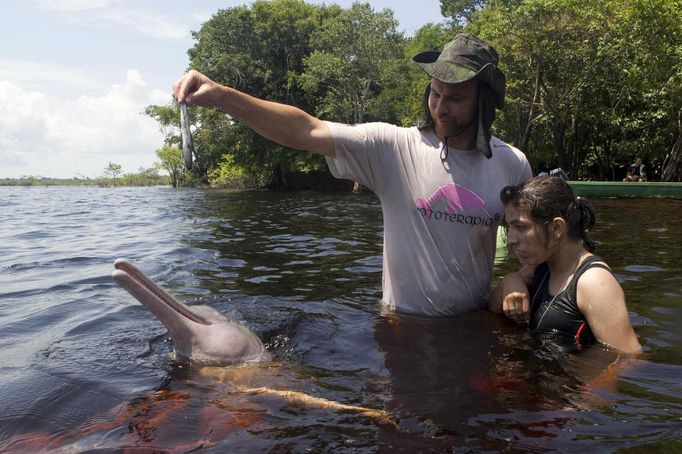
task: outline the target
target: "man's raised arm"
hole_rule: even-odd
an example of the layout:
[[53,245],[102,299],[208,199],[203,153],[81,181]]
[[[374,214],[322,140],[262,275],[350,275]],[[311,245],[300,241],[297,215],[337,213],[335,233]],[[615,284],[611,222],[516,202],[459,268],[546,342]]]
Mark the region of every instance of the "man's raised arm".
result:
[[173,93],[178,102],[205,107],[217,107],[236,119],[244,123],[257,133],[274,142],[290,148],[307,151],[335,158],[333,140],[329,128],[323,121],[293,106],[262,100],[249,95],[227,86],[218,84],[196,70],[190,70],[174,84]]

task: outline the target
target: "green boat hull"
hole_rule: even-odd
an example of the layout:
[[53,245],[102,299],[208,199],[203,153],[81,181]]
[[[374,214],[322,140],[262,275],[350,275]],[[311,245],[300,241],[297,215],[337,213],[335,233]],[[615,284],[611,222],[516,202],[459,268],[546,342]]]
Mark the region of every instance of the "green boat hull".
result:
[[595,198],[678,198],[682,199],[682,182],[627,182],[583,181],[569,181],[569,183],[577,195]]

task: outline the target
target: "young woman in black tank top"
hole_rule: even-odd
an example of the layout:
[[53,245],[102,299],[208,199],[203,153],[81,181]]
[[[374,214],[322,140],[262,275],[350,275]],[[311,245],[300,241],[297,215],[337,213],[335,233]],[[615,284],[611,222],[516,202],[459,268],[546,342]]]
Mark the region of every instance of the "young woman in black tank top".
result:
[[642,350],[630,322],[622,288],[602,258],[592,254],[595,245],[588,239],[587,233],[594,226],[594,212],[587,201],[575,196],[569,185],[560,177],[534,177],[522,185],[505,187],[500,196],[504,205],[508,245],[513,248],[523,267],[517,272],[508,274],[491,293],[489,309],[502,313],[519,323],[529,322],[531,330],[571,337],[579,348],[595,340],[621,352],[634,353]]

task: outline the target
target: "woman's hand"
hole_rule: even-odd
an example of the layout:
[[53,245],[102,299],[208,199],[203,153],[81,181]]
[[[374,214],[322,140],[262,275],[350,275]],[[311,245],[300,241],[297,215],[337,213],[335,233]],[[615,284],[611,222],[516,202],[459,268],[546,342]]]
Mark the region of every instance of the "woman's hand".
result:
[[503,296],[502,308],[505,315],[517,323],[527,323],[530,318],[530,314],[529,295],[527,289],[522,290],[524,291],[512,291]]
[[527,323],[530,317],[530,301],[527,283],[527,272],[524,270],[517,272],[508,274],[491,293],[489,305],[489,309],[494,312],[503,313],[508,317],[517,323]]

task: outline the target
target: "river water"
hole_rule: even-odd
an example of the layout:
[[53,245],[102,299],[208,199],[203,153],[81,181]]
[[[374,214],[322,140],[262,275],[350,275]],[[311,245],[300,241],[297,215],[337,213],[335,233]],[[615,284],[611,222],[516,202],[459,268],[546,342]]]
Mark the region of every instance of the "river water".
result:
[[[380,314],[382,229],[380,206],[372,194],[201,190],[160,188],[0,187],[0,452],[115,452],[124,450],[234,452],[384,452],[500,452],[572,451],[679,452],[682,448],[682,344],[680,334],[682,291],[682,200],[594,200],[598,220],[593,237],[625,289],[632,322],[646,352],[635,358],[624,358],[596,346],[570,355],[529,336],[525,329],[485,311],[439,319]],[[111,280],[112,263],[116,257],[128,258],[176,297],[191,304],[207,304],[240,320],[264,340],[272,359],[256,365],[209,368],[189,367],[170,360],[172,345],[164,327],[147,310]],[[244,386],[301,392],[316,398],[383,411],[384,418],[301,402],[276,395],[243,392]],[[516,268],[514,257],[499,258],[496,274]]]

